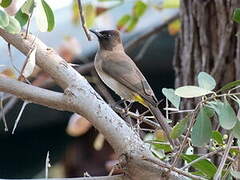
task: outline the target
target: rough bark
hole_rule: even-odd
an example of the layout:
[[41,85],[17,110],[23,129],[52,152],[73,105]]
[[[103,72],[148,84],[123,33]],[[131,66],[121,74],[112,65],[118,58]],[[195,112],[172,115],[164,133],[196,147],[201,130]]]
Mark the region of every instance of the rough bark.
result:
[[[181,31],[176,43],[176,52],[174,60],[174,66],[176,74],[175,86],[177,87],[185,85],[192,85],[197,84],[196,78],[198,73],[202,71],[209,73],[215,78],[218,87],[220,87],[226,83],[240,78],[240,37],[235,35],[239,32],[239,25],[232,21],[232,15],[233,11],[236,7],[240,7],[240,1],[236,0],[181,0],[181,10],[180,17],[182,24]],[[187,102],[183,108],[193,108],[191,102]]]

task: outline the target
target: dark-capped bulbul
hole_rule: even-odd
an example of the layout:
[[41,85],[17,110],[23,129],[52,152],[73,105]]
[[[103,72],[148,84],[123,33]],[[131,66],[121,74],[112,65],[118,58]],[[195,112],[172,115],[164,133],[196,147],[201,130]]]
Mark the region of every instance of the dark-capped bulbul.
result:
[[168,139],[171,144],[173,143],[169,135],[170,127],[167,123],[166,120],[158,108],[158,102],[153,91],[145,78],[141,72],[131,58],[125,53],[121,38],[119,32],[115,30],[107,30],[98,32],[93,30],[89,30],[97,36],[99,43],[100,47],[97,52],[95,57],[94,64],[96,70],[101,80],[117,94],[124,99],[131,102],[137,101],[138,102],[149,108],[152,113],[155,117],[164,131]]

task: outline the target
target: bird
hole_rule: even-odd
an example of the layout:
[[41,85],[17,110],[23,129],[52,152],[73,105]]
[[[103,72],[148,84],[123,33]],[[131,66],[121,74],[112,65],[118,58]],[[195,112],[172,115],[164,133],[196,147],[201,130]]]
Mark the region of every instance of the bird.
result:
[[99,43],[99,47],[95,56],[94,63],[95,68],[97,73],[102,81],[111,89],[118,95],[125,100],[132,102],[138,102],[148,108],[159,123],[166,135],[170,144],[173,144],[173,140],[170,138],[170,134],[171,128],[167,123],[166,119],[158,108],[158,101],[151,87],[144,76],[134,62],[125,52],[119,31],[115,30],[109,30],[97,31],[90,29],[89,31],[96,35]]

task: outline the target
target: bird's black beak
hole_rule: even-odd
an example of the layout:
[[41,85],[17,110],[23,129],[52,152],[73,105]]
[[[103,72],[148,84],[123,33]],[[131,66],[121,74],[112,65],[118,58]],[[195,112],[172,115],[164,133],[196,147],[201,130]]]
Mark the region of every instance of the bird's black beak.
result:
[[101,38],[103,35],[100,33],[91,29],[88,30],[93,33],[99,38]]

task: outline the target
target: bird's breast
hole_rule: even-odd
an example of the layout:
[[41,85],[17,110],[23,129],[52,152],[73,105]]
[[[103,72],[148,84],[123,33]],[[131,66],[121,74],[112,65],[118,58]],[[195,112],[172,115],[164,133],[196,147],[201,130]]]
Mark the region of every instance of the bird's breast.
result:
[[114,79],[109,75],[105,73],[102,69],[102,65],[101,67],[102,62],[100,58],[98,57],[96,57],[94,62],[95,68],[99,76],[104,83],[117,94],[121,97],[127,100],[133,101],[134,93],[126,87],[124,86],[120,83]]

